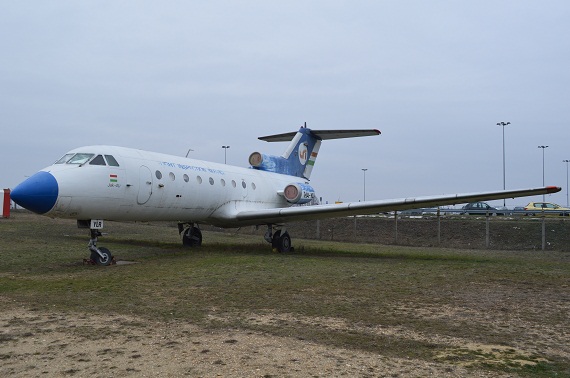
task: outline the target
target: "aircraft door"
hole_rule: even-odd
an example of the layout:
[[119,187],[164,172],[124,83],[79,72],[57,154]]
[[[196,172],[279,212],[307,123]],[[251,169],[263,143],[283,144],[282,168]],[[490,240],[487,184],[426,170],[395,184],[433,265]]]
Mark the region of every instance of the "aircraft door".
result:
[[145,166],[140,166],[139,171],[139,188],[137,198],[137,203],[141,205],[145,204],[150,198],[152,194],[152,176],[151,172],[149,168]]

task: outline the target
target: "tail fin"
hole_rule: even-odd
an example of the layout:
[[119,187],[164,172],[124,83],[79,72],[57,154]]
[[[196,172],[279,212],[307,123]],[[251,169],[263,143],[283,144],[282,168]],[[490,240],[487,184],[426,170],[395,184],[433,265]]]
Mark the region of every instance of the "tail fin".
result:
[[374,129],[358,130],[313,130],[306,128],[306,124],[298,130],[300,131],[281,134],[259,137],[259,139],[269,142],[291,141],[283,155],[278,157],[255,152],[250,155],[249,161],[252,167],[256,169],[299,177],[309,180],[322,140],[379,135],[380,131]]

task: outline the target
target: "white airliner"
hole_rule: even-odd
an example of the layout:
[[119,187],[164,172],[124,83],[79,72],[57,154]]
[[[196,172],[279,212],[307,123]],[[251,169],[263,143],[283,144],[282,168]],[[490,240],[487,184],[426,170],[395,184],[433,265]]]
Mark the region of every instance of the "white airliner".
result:
[[267,225],[265,239],[279,252],[291,251],[291,239],[284,227],[285,222],[374,213],[479,201],[554,193],[560,191],[560,187],[549,187],[521,190],[498,191],[310,206],[291,206],[310,203],[315,197],[315,191],[308,183],[322,140],[379,135],[379,130],[312,130],[304,126],[296,132],[260,137],[264,142],[291,141],[282,156],[275,156],[254,152],[249,157],[250,168],[245,168],[128,148],[111,146],[88,146],[75,149],[67,153],[53,164],[30,177],[13,189],[10,196],[17,204],[36,213],[52,217],[76,219],[79,227],[91,229],[91,236],[88,248],[91,252],[91,260],[100,265],[109,265],[113,257],[107,248],[96,246],[104,220],[125,221],[177,221],[183,244],[187,246],[200,246],[203,240],[198,224],[209,224],[221,227],[238,227],[248,225]]

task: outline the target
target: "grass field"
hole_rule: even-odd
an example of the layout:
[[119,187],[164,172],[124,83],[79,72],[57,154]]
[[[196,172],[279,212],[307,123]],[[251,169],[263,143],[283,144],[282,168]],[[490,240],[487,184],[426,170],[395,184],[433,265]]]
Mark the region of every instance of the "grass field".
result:
[[[174,224],[107,223],[100,245],[109,248],[119,261],[133,261],[137,264],[102,267],[83,265],[82,259],[87,257],[88,231],[75,228],[75,221],[55,220],[21,212],[0,221],[0,310],[7,311],[16,307],[38,312],[56,310],[70,314],[127,315],[151,321],[191,323],[212,331],[231,329],[297,339],[329,348],[341,348],[385,357],[423,361],[441,366],[443,372],[459,367],[475,376],[479,373],[553,377],[570,376],[570,254],[562,252],[464,250],[341,243],[295,239],[295,252],[288,254],[274,253],[259,237],[240,234],[205,232],[202,248],[189,250],[182,247]],[[18,337],[5,332],[0,338],[1,345]],[[0,360],[10,360],[11,353],[4,348]]]

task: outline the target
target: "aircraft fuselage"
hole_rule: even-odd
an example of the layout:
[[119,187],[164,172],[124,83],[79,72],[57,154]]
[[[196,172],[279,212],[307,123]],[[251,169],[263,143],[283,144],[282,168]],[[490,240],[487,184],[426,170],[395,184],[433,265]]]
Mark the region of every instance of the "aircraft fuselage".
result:
[[81,164],[64,162],[54,164],[40,171],[42,185],[55,185],[57,194],[41,200],[46,209],[53,204],[43,215],[65,218],[84,219],[101,219],[123,221],[181,221],[202,222],[224,227],[229,227],[256,223],[236,220],[236,215],[239,211],[286,207],[292,205],[279,193],[289,184],[305,181],[297,177],[169,155],[121,147],[105,146],[88,146],[72,150],[68,154],[83,154],[111,156],[119,166],[111,166],[103,160],[101,165],[92,164],[95,159]]

